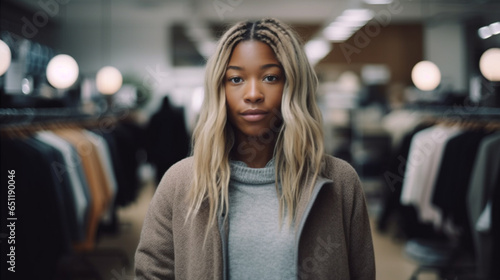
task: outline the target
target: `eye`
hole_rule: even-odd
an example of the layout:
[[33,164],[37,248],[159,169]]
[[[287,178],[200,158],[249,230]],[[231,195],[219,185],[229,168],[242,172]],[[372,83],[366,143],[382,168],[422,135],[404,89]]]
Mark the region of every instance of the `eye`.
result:
[[238,84],[242,82],[243,80],[239,77],[232,77],[228,79],[228,81],[233,83],[234,84]]
[[274,82],[278,80],[280,78],[277,76],[273,75],[269,75],[265,77],[264,80],[264,81],[269,82]]

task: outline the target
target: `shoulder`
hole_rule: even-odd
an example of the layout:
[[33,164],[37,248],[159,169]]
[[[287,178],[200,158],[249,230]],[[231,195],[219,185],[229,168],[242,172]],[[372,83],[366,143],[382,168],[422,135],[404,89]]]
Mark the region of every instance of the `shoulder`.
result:
[[323,160],[322,175],[323,176],[335,182],[355,182],[359,181],[358,175],[354,168],[347,162],[341,159],[334,157],[330,155],[325,155]]
[[364,193],[361,182],[357,173],[353,167],[347,162],[343,160],[329,155],[325,155],[324,160],[321,176],[332,181],[330,185],[335,193],[343,198],[344,202],[349,202],[345,205],[349,205],[360,197],[364,196]]
[[185,193],[191,184],[193,171],[193,156],[182,159],[173,165],[166,171],[161,180],[159,184],[156,192],[166,195],[181,194]]
[[177,162],[170,167],[165,173],[163,177],[162,181],[164,181],[165,177],[173,179],[183,179],[192,177],[190,176],[193,170],[193,163],[194,161],[192,156],[183,159]]

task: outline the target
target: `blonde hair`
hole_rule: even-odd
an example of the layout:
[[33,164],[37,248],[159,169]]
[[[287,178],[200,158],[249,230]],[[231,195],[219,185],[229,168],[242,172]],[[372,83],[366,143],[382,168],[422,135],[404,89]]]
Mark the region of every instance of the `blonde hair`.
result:
[[[193,138],[194,176],[188,199],[189,208],[188,217],[199,211],[204,200],[208,200],[209,212],[208,228],[214,225],[218,217],[225,211],[229,211],[228,190],[230,177],[229,154],[234,144],[234,136],[230,125],[227,120],[225,92],[223,80],[233,49],[239,42],[253,40],[264,42],[272,48],[283,69],[285,77],[281,108],[282,124],[279,129],[274,152],[276,176],[276,189],[278,194],[280,219],[282,220],[286,214],[289,225],[294,221],[300,194],[306,183],[314,184],[321,171],[324,149],[321,114],[315,99],[318,83],[316,75],[307,58],[296,33],[288,26],[275,19],[264,19],[254,22],[239,22],[229,29],[220,39],[215,54],[207,61],[204,87],[205,96],[199,119],[195,128]],[[306,178],[313,178],[307,182]],[[281,182],[281,189],[277,186]]]

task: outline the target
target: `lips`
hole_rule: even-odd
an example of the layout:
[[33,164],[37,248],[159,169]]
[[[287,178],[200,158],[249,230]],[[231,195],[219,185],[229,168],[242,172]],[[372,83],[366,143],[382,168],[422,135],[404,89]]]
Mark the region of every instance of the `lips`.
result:
[[263,110],[257,109],[248,109],[241,113],[241,115],[243,118],[244,119],[251,122],[259,121],[265,118],[265,117],[268,113],[268,112]]

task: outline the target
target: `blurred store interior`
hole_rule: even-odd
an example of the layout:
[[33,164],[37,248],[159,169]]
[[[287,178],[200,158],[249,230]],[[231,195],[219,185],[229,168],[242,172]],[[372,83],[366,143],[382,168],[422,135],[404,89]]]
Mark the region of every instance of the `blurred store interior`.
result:
[[[204,65],[224,29],[237,21],[275,17],[293,26],[303,40],[306,52],[317,73],[320,83],[317,99],[323,114],[326,153],[344,159],[354,166],[362,180],[372,222],[378,279],[500,279],[500,198],[500,0],[87,0],[3,0],[0,4],[0,123],[2,146],[2,169],[16,169],[18,183],[18,214],[23,223],[17,229],[19,239],[17,265],[20,273],[45,279],[133,279],[133,258],[145,212],[159,179],[168,167],[189,154],[189,140],[203,100]],[[87,157],[76,159],[54,154],[54,147]],[[105,184],[108,190],[95,199],[91,185]],[[86,213],[89,199],[102,201],[102,207]],[[97,147],[101,154],[84,153],[89,146]],[[79,185],[80,193],[67,200],[68,188],[75,192]],[[85,166],[100,166],[99,170],[83,172]]]

